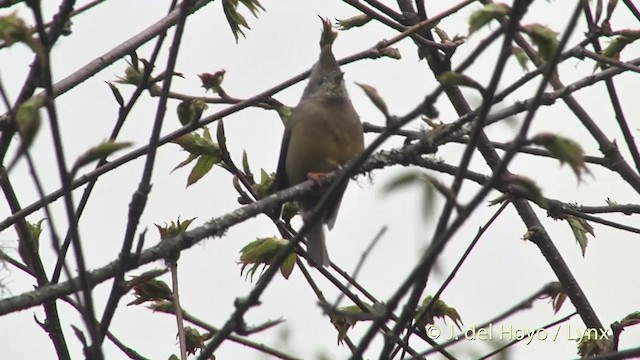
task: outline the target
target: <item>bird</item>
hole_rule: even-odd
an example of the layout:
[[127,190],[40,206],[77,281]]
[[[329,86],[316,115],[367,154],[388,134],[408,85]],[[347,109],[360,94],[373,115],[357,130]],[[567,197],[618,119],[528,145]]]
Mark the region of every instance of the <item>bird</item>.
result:
[[[274,184],[275,190],[281,190],[338,169],[361,154],[364,149],[363,126],[357,113],[353,106],[344,83],[344,76],[333,54],[331,45],[324,45],[321,50],[318,60],[312,68],[308,83],[297,106],[293,109],[285,126]],[[330,265],[330,261],[325,242],[324,225],[333,228],[341,201],[348,184],[347,181],[332,197],[317,221],[312,224],[306,236],[307,244],[308,263],[314,267]],[[320,190],[303,197],[297,201],[303,221],[308,222],[309,215],[323,195]]]

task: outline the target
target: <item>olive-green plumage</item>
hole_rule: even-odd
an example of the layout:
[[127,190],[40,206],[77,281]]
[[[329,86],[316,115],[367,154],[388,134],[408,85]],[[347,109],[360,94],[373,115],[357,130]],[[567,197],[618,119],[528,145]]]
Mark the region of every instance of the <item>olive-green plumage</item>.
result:
[[[335,59],[330,46],[325,46],[321,52],[319,60],[314,66],[307,86],[297,107],[293,109],[285,127],[275,184],[276,189],[282,189],[308,180],[308,173],[326,173],[337,169],[360,154],[364,147],[362,124],[350,100],[343,81],[343,75]],[[333,197],[323,213],[320,220],[315,223],[306,236],[309,262],[312,266],[328,266],[329,259],[325,244],[323,225],[327,224],[330,229],[333,227],[340,203],[346,187],[346,182],[344,187]],[[323,194],[312,194],[305,197],[298,202],[304,222]]]

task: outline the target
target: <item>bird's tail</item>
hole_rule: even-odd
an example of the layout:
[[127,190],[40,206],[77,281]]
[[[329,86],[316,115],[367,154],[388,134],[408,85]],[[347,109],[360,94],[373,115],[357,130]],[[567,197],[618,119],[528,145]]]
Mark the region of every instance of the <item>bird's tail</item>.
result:
[[316,221],[306,235],[307,243],[308,261],[310,266],[316,267],[321,266],[328,266],[330,263],[329,257],[325,243],[325,238],[323,224],[321,221]]

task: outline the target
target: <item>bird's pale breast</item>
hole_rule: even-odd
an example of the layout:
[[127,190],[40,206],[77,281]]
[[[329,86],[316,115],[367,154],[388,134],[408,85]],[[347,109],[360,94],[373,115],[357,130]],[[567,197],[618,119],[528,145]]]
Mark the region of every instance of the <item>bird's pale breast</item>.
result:
[[356,112],[348,99],[340,99],[326,101],[302,101],[293,111],[288,124],[291,128],[291,134],[286,161],[286,171],[289,184],[293,185],[307,180],[307,174],[311,172],[318,173],[330,172],[349,161],[354,159],[363,149],[363,134],[362,125]]

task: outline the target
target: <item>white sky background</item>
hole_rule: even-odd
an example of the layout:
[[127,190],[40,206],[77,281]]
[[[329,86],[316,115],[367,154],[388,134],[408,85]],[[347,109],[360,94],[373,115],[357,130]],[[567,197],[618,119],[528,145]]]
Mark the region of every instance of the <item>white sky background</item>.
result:
[[[196,96],[205,95],[196,74],[226,69],[224,88],[233,97],[248,98],[310,68],[317,58],[321,24],[316,15],[343,19],[357,14],[356,10],[338,1],[263,1],[266,11],[256,19],[243,10],[252,29],[236,44],[217,1],[189,17],[176,68],[186,79],[174,78],[172,90]],[[433,235],[434,220],[423,220],[420,189],[409,189],[387,196],[381,192],[385,183],[404,170],[398,167],[375,172],[371,181],[363,176],[349,186],[336,227],[327,235],[331,259],[350,272],[382,224],[390,227],[367,261],[358,281],[380,300],[387,299],[406,276]],[[511,206],[479,243],[441,298],[459,311],[466,327],[485,322],[557,278],[534,244],[519,240],[527,230]],[[597,238],[591,239],[584,259],[566,222],[554,221],[538,210],[540,218],[605,326],[640,308],[640,292],[637,287],[639,236],[593,223]],[[182,305],[187,311],[220,328],[233,310],[234,298],[248,294],[253,285],[239,275],[238,251],[250,241],[278,233],[268,218],[262,215],[233,228],[222,238],[209,239],[182,253],[179,264]],[[148,228],[146,246],[153,246],[158,238],[154,224],[196,217],[193,227],[239,207],[228,172],[214,168],[203,180],[185,190],[188,168],[169,173],[187,155],[176,145],[166,145],[159,150],[153,178],[153,188],[138,230]],[[348,348],[335,346],[337,333],[316,304],[316,298],[297,268],[287,282],[278,275],[262,297],[262,305],[249,311],[244,320],[250,325],[281,317],[287,320],[289,343],[285,346],[278,338],[285,330],[272,329],[251,338],[307,359],[322,351],[337,359],[348,357]],[[61,79],[165,16],[169,1],[109,1],[73,20],[73,35],[59,40],[52,55],[54,82]],[[366,83],[376,87],[394,114],[402,115],[414,108],[437,84],[424,61],[418,62],[415,47],[408,39],[398,45],[404,59],[365,60],[343,67],[353,102],[363,121],[383,125],[383,118],[354,82]],[[136,190],[144,160],[140,158],[100,178],[81,221],[80,230],[89,269],[101,267],[117,256],[123,236],[131,193]],[[68,163],[107,137],[117,117],[117,105],[104,81],[113,81],[127,66],[122,59],[56,100]],[[579,187],[570,169],[554,161],[519,154],[509,170],[535,179],[547,197],[588,205],[603,205],[607,197],[622,203],[638,203],[638,194],[616,176],[595,166]],[[282,126],[277,113],[250,108],[225,118],[228,146],[237,162],[246,149],[254,173],[276,170]],[[178,351],[174,318],[139,307],[124,307],[133,297],[125,295],[110,328],[124,343],[150,359],[165,359]],[[56,354],[48,337],[33,321],[33,315],[45,319],[40,307],[2,317],[0,324],[2,359],[54,359]],[[589,155],[598,155],[596,144],[560,100],[553,106],[539,109],[530,134],[549,131],[578,140]],[[431,294],[436,291],[477,231],[496,209],[483,205],[449,243],[426,291]],[[574,94],[611,140],[623,144],[603,83]],[[0,51],[0,77],[13,102],[23,82],[33,55],[22,45]],[[333,49],[338,59],[358,52],[397,32],[373,21],[365,27],[340,33]],[[125,124],[120,139],[141,146],[147,143],[158,100],[144,94]],[[513,347],[517,358],[575,358],[576,343],[567,339],[565,322],[557,341],[538,341]],[[558,32],[564,30],[575,1],[535,2],[523,22],[545,23]],[[44,125],[32,152],[48,193],[60,187],[48,127]],[[531,309],[508,319],[502,324],[528,330],[544,325],[574,311],[568,300],[557,316],[543,299]],[[626,73],[614,79],[634,136],[638,137],[638,74]],[[33,279],[9,267],[0,271],[2,284],[6,286],[2,298],[33,290]],[[23,162],[10,174],[23,207],[39,198]],[[83,325],[73,309],[60,301],[61,322],[74,358],[82,358],[81,348],[69,325]],[[466,73],[487,85],[500,44],[495,44]],[[569,59],[559,67],[565,85],[592,72],[594,62]],[[265,358],[253,350],[228,342],[215,353],[219,359]],[[461,359],[477,357],[490,351],[491,343],[476,340],[450,350]],[[440,23],[450,36],[467,33],[468,13],[475,5]],[[518,116],[514,127],[501,123],[486,129],[493,140],[510,141],[523,117]],[[639,27],[636,21],[620,3],[611,23],[615,29]],[[40,240],[45,269],[53,269],[56,257],[49,244],[50,232],[48,225]],[[454,55],[454,66],[488,33],[486,28],[470,38]],[[277,94],[275,98],[290,106],[296,105],[305,82]],[[178,102],[170,99],[163,129],[165,134],[181,127],[174,112]],[[456,166],[463,147],[453,144],[441,148],[437,156]],[[623,332],[620,349],[638,346],[640,326]],[[93,294],[100,316],[111,286],[110,281],[96,288]],[[16,235],[10,229],[0,234],[0,245],[16,256]],[[444,96],[436,103],[445,123],[458,118]],[[512,58],[503,77],[503,86],[524,74]],[[315,277],[328,300],[336,299],[338,291],[316,273]],[[56,229],[66,229],[62,201],[53,204]],[[428,13],[434,15],[459,1],[427,2]],[[532,97],[538,79],[503,103]],[[107,340],[103,349],[108,360],[126,357]],[[612,220],[638,227],[638,217],[610,216]],[[622,53],[623,61],[640,56],[635,43]],[[359,324],[349,333],[356,343],[369,324]],[[489,173],[480,155],[475,154],[472,169]],[[149,58],[154,41],[137,50],[140,57]],[[467,183],[461,196],[467,200],[478,188]],[[163,69],[172,30],[156,69]],[[43,2],[48,17],[57,10],[53,2]],[[10,215],[6,202],[0,202],[0,219]],[[474,91],[465,91],[474,106],[480,101]],[[403,139],[390,139],[383,148],[399,146]],[[582,19],[571,46],[585,31]],[[585,327],[577,316],[570,323],[574,329]],[[373,343],[369,357],[374,359],[381,343]],[[163,267],[160,261],[132,273]],[[119,86],[126,100],[134,87]],[[33,222],[45,217],[41,211],[28,217]],[[19,15],[31,20],[31,13],[21,8]],[[207,115],[227,106],[210,106]],[[432,173],[448,183],[451,177]],[[418,129],[421,123],[413,122],[407,128]],[[624,145],[620,151],[631,161]]]

